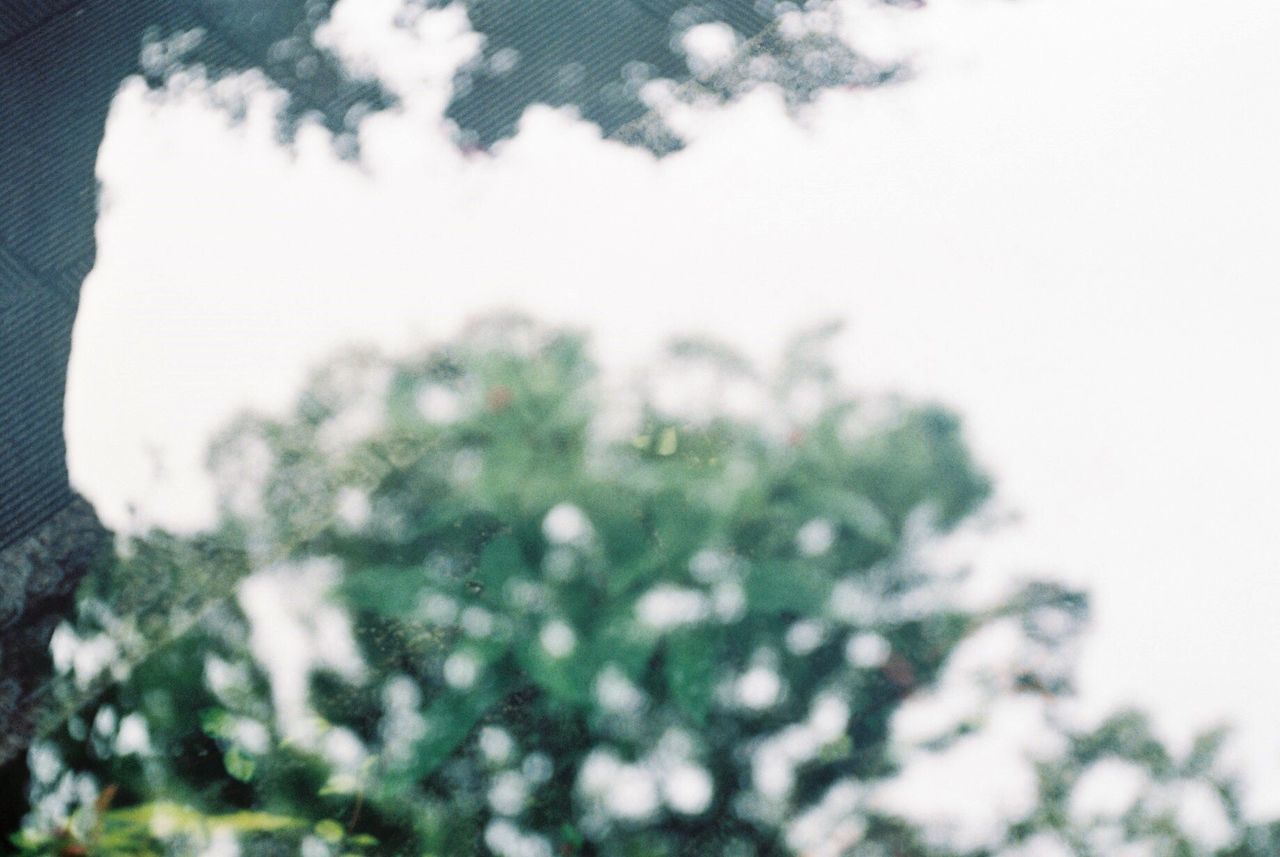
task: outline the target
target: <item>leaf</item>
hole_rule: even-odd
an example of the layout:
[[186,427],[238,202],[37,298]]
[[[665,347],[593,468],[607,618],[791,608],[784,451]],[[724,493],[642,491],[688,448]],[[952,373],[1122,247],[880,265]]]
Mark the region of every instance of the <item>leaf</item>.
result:
[[715,681],[715,673],[718,656],[717,645],[708,633],[700,631],[687,631],[673,634],[668,638],[664,670],[671,696],[676,704],[692,723],[698,726],[704,726],[712,704]]
[[317,793],[322,796],[335,795],[351,795],[357,793],[360,789],[360,782],[357,777],[347,773],[333,773]]
[[226,739],[231,733],[234,726],[234,719],[228,711],[218,708],[204,709],[200,714],[201,729],[207,735],[216,739]]
[[594,672],[589,653],[584,653],[581,641],[572,654],[559,658],[551,656],[535,638],[526,645],[516,647],[514,652],[520,665],[537,686],[554,698],[576,706],[588,703],[591,699]]
[[816,613],[826,604],[830,594],[832,583],[829,577],[811,564],[799,562],[768,562],[753,565],[748,572],[745,586],[749,611],[753,613],[769,614],[790,613],[807,615]]
[[417,781],[431,774],[465,740],[479,720],[511,690],[510,683],[490,674],[487,680],[479,683],[466,691],[449,692],[434,700],[425,713],[425,732],[415,745],[410,764],[405,772],[412,781]]
[[206,819],[211,828],[224,827],[241,833],[278,831],[302,827],[305,823],[302,819],[263,812],[244,811],[218,816],[211,816]]
[[315,824],[314,829],[317,835],[325,841],[331,844],[337,844],[343,840],[345,833],[344,829],[340,823],[332,819],[322,819]]
[[112,821],[138,824],[149,830],[158,828],[171,830],[178,833],[197,833],[206,828],[213,830],[223,827],[240,833],[280,831],[304,826],[305,822],[298,818],[262,812],[244,811],[221,815],[207,815],[189,806],[167,801],[158,801],[130,808],[111,811],[105,816]]
[[489,542],[482,550],[475,574],[476,579],[488,591],[501,594],[504,585],[511,577],[526,574],[528,570],[518,542],[515,538],[509,535],[500,535]]
[[363,569],[345,576],[338,588],[340,594],[350,605],[390,618],[402,618],[412,614],[417,606],[419,593],[428,581],[426,569],[403,567],[373,567]]
[[679,439],[677,430],[670,426],[663,429],[659,436],[657,444],[655,448],[655,454],[662,457],[668,457],[675,454],[678,448]]
[[239,781],[246,782],[252,779],[256,768],[256,762],[254,758],[239,747],[234,746],[224,754],[224,764],[229,774]]
[[642,629],[634,622],[634,606],[628,602],[611,612],[596,635],[583,648],[587,651],[597,653],[602,661],[615,664],[633,681],[640,683],[654,651],[661,640],[661,636],[648,629]]

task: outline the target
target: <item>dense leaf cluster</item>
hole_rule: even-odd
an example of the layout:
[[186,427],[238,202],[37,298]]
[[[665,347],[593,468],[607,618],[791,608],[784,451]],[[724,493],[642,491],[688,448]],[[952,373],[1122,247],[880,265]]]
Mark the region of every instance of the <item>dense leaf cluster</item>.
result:
[[[1153,854],[1253,854],[1233,789],[1217,768],[1211,739],[1176,761],[1136,717],[1114,719],[1095,732],[1066,732],[1065,752],[1039,762],[1041,800],[986,850],[960,852],[872,799],[902,764],[894,717],[916,697],[938,692],[951,655],[980,628],[1007,621],[1019,628],[1023,668],[996,691],[1055,699],[1071,691],[1061,655],[1085,616],[1084,597],[1049,583],[1032,584],[990,608],[964,607],[951,577],[924,560],[928,547],[979,510],[991,487],[966,450],[957,418],[939,408],[848,397],[811,337],[798,339],[779,371],[766,378],[723,349],[688,341],[672,349],[669,374],[625,394],[608,393],[579,336],[500,318],[412,359],[351,354],[321,370],[287,419],[244,417],[215,446],[211,460],[223,486],[223,526],[194,542],[159,534],[137,541],[85,600],[82,645],[93,626],[117,647],[113,685],[32,751],[36,804],[24,842],[27,853],[185,854],[232,840],[247,854],[581,855],[786,855],[1116,854],[1120,844],[1145,843]],[[282,695],[289,678],[270,664],[289,636],[252,605],[252,581],[287,580],[295,593],[319,580],[330,622],[312,607],[310,646],[323,650],[349,631],[359,656],[355,666],[316,655],[305,672],[303,709]],[[1103,760],[1139,771],[1140,791],[1113,818],[1080,814],[1075,788]],[[1206,788],[1229,826],[1226,852],[1186,831],[1170,789]],[[975,727],[962,722],[937,738],[939,752]],[[239,603],[209,597],[242,580]]]

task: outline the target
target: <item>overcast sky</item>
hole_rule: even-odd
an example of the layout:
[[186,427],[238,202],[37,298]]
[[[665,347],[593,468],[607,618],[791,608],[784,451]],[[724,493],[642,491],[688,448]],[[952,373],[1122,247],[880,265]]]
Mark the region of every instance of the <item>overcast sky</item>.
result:
[[908,50],[920,77],[893,89],[831,93],[794,123],[768,91],[726,110],[683,117],[693,144],[663,161],[609,142],[562,112],[531,110],[519,135],[491,156],[462,157],[439,125],[450,70],[474,45],[453,11],[423,20],[428,50],[384,25],[388,0],[347,2],[331,32],[336,42],[409,92],[405,110],[367,121],[363,170],[336,163],[317,134],[305,134],[293,159],[271,143],[269,104],[237,130],[194,98],[156,106],[134,84],[118,97],[98,168],[106,190],[98,265],[84,289],[67,407],[72,478],[119,529],[150,522],[189,527],[208,520],[210,495],[199,465],[208,434],[246,404],[276,410],[291,400],[310,365],[345,342],[404,343],[449,334],[462,319],[493,307],[522,306],[544,319],[587,325],[610,367],[641,361],[668,332],[708,331],[763,356],[801,323],[838,316],[851,322],[838,354],[851,382],[941,399],[964,413],[976,449],[999,478],[1003,502],[1024,520],[981,550],[981,566],[996,576],[1048,570],[1092,588],[1097,620],[1083,669],[1085,696],[1097,707],[1133,700],[1153,708],[1172,733],[1225,716],[1243,724],[1259,775],[1255,798],[1280,812],[1280,746],[1280,565],[1279,340],[1272,334],[1280,315],[1280,7],[1269,0],[935,0],[926,11],[852,15],[852,40],[876,51]]

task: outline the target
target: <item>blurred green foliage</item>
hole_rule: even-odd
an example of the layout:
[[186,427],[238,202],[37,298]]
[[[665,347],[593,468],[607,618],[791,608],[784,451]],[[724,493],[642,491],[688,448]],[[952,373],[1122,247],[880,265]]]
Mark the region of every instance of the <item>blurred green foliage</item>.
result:
[[[414,358],[351,353],[318,371],[287,419],[245,415],[216,441],[209,460],[221,487],[223,518],[217,531],[189,539],[157,532],[124,545],[119,562],[85,588],[80,626],[64,638],[83,648],[105,640],[111,657],[96,670],[65,657],[64,710],[31,753],[33,809],[19,844],[22,854],[238,854],[621,855],[628,857],[786,855],[1116,854],[1136,842],[1153,855],[1269,855],[1274,834],[1243,822],[1237,790],[1218,764],[1218,736],[1208,736],[1177,760],[1137,715],[1118,716],[1094,731],[1061,727],[1065,750],[1038,762],[1040,799],[990,847],[963,852],[865,798],[836,813],[815,809],[893,778],[902,764],[893,718],[910,700],[938,691],[952,653],[979,629],[1011,620],[1019,630],[1023,666],[995,691],[1053,701],[1070,696],[1070,644],[1086,619],[1086,598],[1049,582],[1030,583],[1001,603],[977,609],[959,596],[960,579],[928,564],[928,548],[981,509],[992,487],[965,447],[959,420],[936,406],[850,397],[821,355],[831,328],[797,338],[777,372],[764,375],[721,346],[690,340],[672,346],[665,373],[618,391],[592,366],[585,337],[516,318],[493,318]],[[1146,778],[1142,793],[1114,819],[1082,818],[1071,803],[1078,782],[1103,759],[1130,765]],[[1206,788],[1230,827],[1227,848],[1197,840],[1166,795],[1174,788]],[[292,646],[290,602],[312,623],[299,660],[272,667],[273,656]],[[253,580],[284,581],[276,608],[255,611]],[[342,621],[323,621],[303,593],[314,583]],[[348,635],[359,657],[354,666],[324,654]],[[976,727],[963,722],[937,738],[939,752]],[[292,679],[305,695],[290,702],[283,689]]]

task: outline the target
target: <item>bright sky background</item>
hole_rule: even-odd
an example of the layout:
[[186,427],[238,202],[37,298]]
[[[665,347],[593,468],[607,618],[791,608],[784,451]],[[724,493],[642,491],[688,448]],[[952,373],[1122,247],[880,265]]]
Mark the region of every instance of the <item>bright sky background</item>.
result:
[[1260,805],[1280,811],[1280,508],[1279,397],[1280,321],[1280,7],[1270,0],[935,0],[926,11],[854,15],[853,41],[882,51],[905,46],[918,60],[920,79],[888,90],[832,93],[792,123],[767,91],[716,114],[684,116],[694,143],[665,161],[600,140],[594,129],[547,109],[531,111],[519,136],[490,157],[461,157],[438,123],[449,69],[470,49],[457,14],[426,18],[427,50],[382,25],[388,0],[348,1],[332,31],[338,43],[414,93],[404,110],[366,123],[364,171],[335,163],[317,135],[305,135],[295,159],[271,144],[267,108],[238,130],[193,98],[157,107],[132,85],[118,97],[98,168],[106,189],[98,265],[84,289],[67,407],[72,478],[115,527],[205,522],[211,495],[199,468],[207,436],[244,405],[275,409],[292,400],[308,366],[347,342],[403,344],[452,332],[461,320],[493,307],[522,306],[544,319],[588,325],[607,364],[622,367],[650,355],[666,333],[705,330],[764,356],[801,323],[835,317],[851,321],[839,357],[855,384],[939,398],[958,408],[1021,524],[983,547],[981,566],[996,576],[1049,570],[1092,588],[1097,619],[1083,666],[1085,698],[1098,707],[1133,700],[1154,709],[1171,734],[1227,716],[1243,725]]

